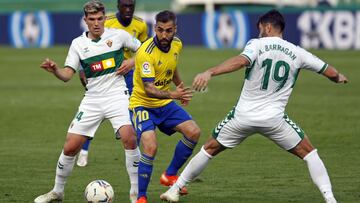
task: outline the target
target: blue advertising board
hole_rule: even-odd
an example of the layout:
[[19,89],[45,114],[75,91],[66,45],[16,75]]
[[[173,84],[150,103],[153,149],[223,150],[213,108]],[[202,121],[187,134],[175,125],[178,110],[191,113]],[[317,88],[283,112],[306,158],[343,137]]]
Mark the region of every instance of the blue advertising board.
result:
[[[345,49],[360,49],[360,11],[356,12],[343,10],[335,11],[317,11],[317,10],[305,11],[307,10],[293,13],[285,13],[286,25],[284,37],[288,41],[306,48]],[[0,27],[8,30],[0,32],[0,44],[5,44],[20,48],[27,47],[47,47],[57,44],[70,44],[72,40],[86,30],[86,26],[84,22],[82,13],[50,13],[45,11],[33,12],[23,12],[20,11],[9,14],[4,14],[0,15]],[[231,11],[233,12],[206,14],[208,13],[188,14],[178,14],[178,35],[182,40],[185,45],[189,45],[204,46],[212,49],[225,48],[235,48],[239,49],[243,48],[248,40],[252,38],[256,38],[258,34],[256,23],[261,13],[248,13],[240,11]],[[139,13],[139,16],[144,18],[149,27],[149,36],[153,36],[153,28],[155,13]]]

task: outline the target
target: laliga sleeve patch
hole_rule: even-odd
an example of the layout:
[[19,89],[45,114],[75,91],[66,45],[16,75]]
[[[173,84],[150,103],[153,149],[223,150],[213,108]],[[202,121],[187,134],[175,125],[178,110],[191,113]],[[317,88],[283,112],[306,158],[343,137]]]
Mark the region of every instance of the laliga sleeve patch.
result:
[[144,62],[142,65],[142,73],[145,74],[151,74],[151,70],[149,62]]

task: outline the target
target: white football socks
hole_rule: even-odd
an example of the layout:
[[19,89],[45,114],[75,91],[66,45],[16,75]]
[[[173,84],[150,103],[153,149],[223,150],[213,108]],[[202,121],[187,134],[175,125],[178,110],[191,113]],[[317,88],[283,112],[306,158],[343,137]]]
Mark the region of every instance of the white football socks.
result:
[[316,186],[318,187],[322,194],[325,199],[333,197],[333,195],[331,183],[326,169],[323,163],[318,154],[316,149],[314,149],[314,150],[307,154],[303,159],[307,164],[310,174],[311,177]]
[[68,156],[64,155],[63,150],[58,160],[56,171],[55,184],[53,190],[54,191],[57,193],[64,193],[64,189],[67,177],[69,177],[73,169],[75,161],[75,156]]
[[138,168],[140,157],[140,151],[138,147],[136,149],[132,150],[125,150],[126,162],[126,168],[129,176],[131,187],[130,193],[136,192],[137,195],[138,191]]
[[183,172],[182,172],[175,185],[179,188],[177,189],[183,188],[186,184],[190,182],[202,172],[206,167],[213,156],[212,156],[205,151],[204,146],[202,146],[201,150],[191,159],[189,163],[185,168]]

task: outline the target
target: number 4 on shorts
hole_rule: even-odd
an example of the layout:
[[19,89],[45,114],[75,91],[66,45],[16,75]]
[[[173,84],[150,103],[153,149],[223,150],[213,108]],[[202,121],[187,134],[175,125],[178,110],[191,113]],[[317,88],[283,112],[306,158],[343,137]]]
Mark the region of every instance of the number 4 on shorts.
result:
[[75,118],[79,121],[80,121],[84,113],[85,112],[80,111],[80,113],[79,111]]

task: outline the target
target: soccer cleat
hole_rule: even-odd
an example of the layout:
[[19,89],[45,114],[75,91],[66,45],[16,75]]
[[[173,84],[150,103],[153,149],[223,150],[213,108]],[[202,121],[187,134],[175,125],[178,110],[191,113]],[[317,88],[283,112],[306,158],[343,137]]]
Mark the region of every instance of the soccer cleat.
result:
[[139,199],[137,199],[136,203],[147,203],[147,198],[144,196],[140,197]]
[[33,201],[36,203],[49,203],[55,201],[62,201],[64,197],[64,194],[62,193],[57,193],[53,191],[51,191],[47,193],[39,196]]
[[[178,176],[175,175],[173,176],[166,175],[166,172],[163,172],[160,178],[160,184],[164,185],[165,186],[172,186],[177,181],[178,177]],[[188,193],[187,189],[186,187],[182,187],[180,191],[180,195],[187,195]]]
[[172,187],[170,188],[164,193],[160,195],[160,199],[164,201],[167,201],[173,203],[177,203],[179,201],[180,191],[180,190],[175,187]]
[[336,199],[333,197],[328,197],[330,198],[325,198],[325,202],[328,203],[337,203]]
[[81,150],[78,156],[78,158],[76,164],[80,167],[85,167],[87,165],[88,161],[88,154],[87,152],[85,153],[82,151]]

